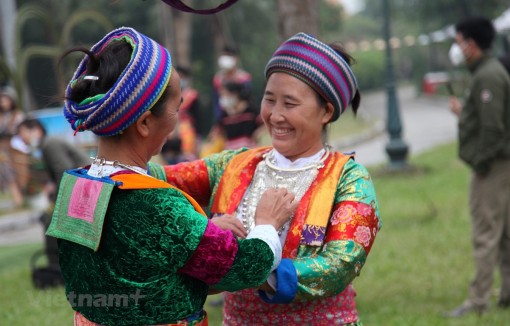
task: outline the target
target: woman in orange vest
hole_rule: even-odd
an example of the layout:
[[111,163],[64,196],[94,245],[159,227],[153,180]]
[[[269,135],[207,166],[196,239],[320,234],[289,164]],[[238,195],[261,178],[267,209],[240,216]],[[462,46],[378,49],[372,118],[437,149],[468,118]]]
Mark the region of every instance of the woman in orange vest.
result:
[[261,116],[271,138],[272,146],[265,148],[231,150],[215,154],[198,161],[165,167],[166,179],[171,183],[189,191],[203,205],[207,204],[213,216],[218,215],[223,227],[232,230],[240,238],[245,237],[242,231],[253,232],[257,204],[262,200],[262,194],[268,189],[283,188],[295,194],[299,205],[294,215],[278,232],[283,251],[282,262],[261,287],[225,294],[223,325],[358,325],[360,321],[354,300],[356,293],[351,283],[362,269],[381,225],[374,187],[368,172],[350,156],[334,151],[327,145],[327,126],[338,119],[350,106],[356,113],[360,100],[356,79],[350,67],[352,58],[338,45],[328,45],[307,34],[299,33],[282,43],[268,62],[265,71],[267,81],[261,105]]

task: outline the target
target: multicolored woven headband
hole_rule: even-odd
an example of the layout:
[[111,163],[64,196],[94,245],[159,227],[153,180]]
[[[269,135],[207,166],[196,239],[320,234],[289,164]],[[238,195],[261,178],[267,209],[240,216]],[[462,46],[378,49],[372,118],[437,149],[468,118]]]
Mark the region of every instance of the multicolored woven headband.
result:
[[306,83],[316,91],[328,102],[332,103],[335,109],[334,115],[331,121],[335,121],[346,109],[352,100],[358,87],[356,79],[348,63],[336,52],[332,48],[313,37],[304,33],[298,33],[287,40],[276,50],[266,66],[265,71],[266,79],[269,79],[270,75],[275,72],[284,72],[292,75]]
[[171,57],[167,49],[148,37],[131,28],[124,27],[111,31],[100,41],[92,47],[90,51],[95,54],[99,53],[109,44],[114,41],[127,41],[133,48],[133,53],[127,66],[110,90],[105,94],[99,94],[86,99],[80,103],[69,100],[73,85],[79,79],[89,75],[86,70],[88,55],[81,61],[75,73],[66,90],[66,100],[64,106],[64,115],[75,131],[82,131],[89,130],[100,136],[110,136],[120,133],[140,117],[142,113],[152,108],[168,85],[172,69]]

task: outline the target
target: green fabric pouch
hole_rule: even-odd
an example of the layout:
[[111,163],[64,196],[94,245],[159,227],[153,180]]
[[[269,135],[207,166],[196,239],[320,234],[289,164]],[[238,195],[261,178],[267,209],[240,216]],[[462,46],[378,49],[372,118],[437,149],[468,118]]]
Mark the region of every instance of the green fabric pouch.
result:
[[116,185],[112,179],[98,179],[79,174],[79,170],[65,171],[60,185],[51,223],[46,233],[47,235],[66,240],[82,245],[91,249],[97,251],[99,247],[105,216],[112,191]]

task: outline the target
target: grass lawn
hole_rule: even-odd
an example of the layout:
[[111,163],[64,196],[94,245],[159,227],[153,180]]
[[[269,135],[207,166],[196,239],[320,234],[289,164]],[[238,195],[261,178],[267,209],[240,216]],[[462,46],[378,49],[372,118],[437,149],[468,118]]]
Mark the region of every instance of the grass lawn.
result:
[[[508,325],[510,320],[510,309],[500,310],[495,307],[496,297],[493,301],[490,313],[480,317],[474,315],[454,320],[446,319],[441,316],[442,312],[456,307],[465,298],[473,271],[473,263],[471,258],[470,225],[467,204],[468,170],[456,157],[455,145],[447,145],[416,157],[411,161],[419,172],[399,175],[384,174],[382,168],[374,167],[369,169],[373,175],[383,220],[383,227],[373,247],[367,262],[354,284],[358,293],[357,302],[359,312],[365,326],[408,325],[412,326],[447,325],[469,326],[474,325]],[[0,247],[0,325],[71,325],[71,310],[64,298],[62,289],[47,291],[36,291],[31,287],[29,271],[29,258],[41,245],[36,244],[10,247]],[[210,326],[221,325],[220,309],[207,303],[206,308],[210,316]],[[218,297],[209,297],[208,303]]]

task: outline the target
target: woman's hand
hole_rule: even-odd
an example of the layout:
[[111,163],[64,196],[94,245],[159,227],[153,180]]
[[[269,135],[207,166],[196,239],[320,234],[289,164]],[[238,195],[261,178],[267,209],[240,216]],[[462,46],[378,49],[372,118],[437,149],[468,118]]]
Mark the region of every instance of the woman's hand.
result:
[[276,189],[272,188],[265,191],[262,195],[255,212],[255,224],[269,224],[274,226],[276,230],[280,229],[290,218],[295,211],[299,203],[294,201],[295,196],[284,188],[280,188]]
[[247,231],[239,219],[235,215],[227,214],[222,215],[211,218],[211,222],[224,230],[231,230],[235,236],[242,239],[246,238],[248,233]]

